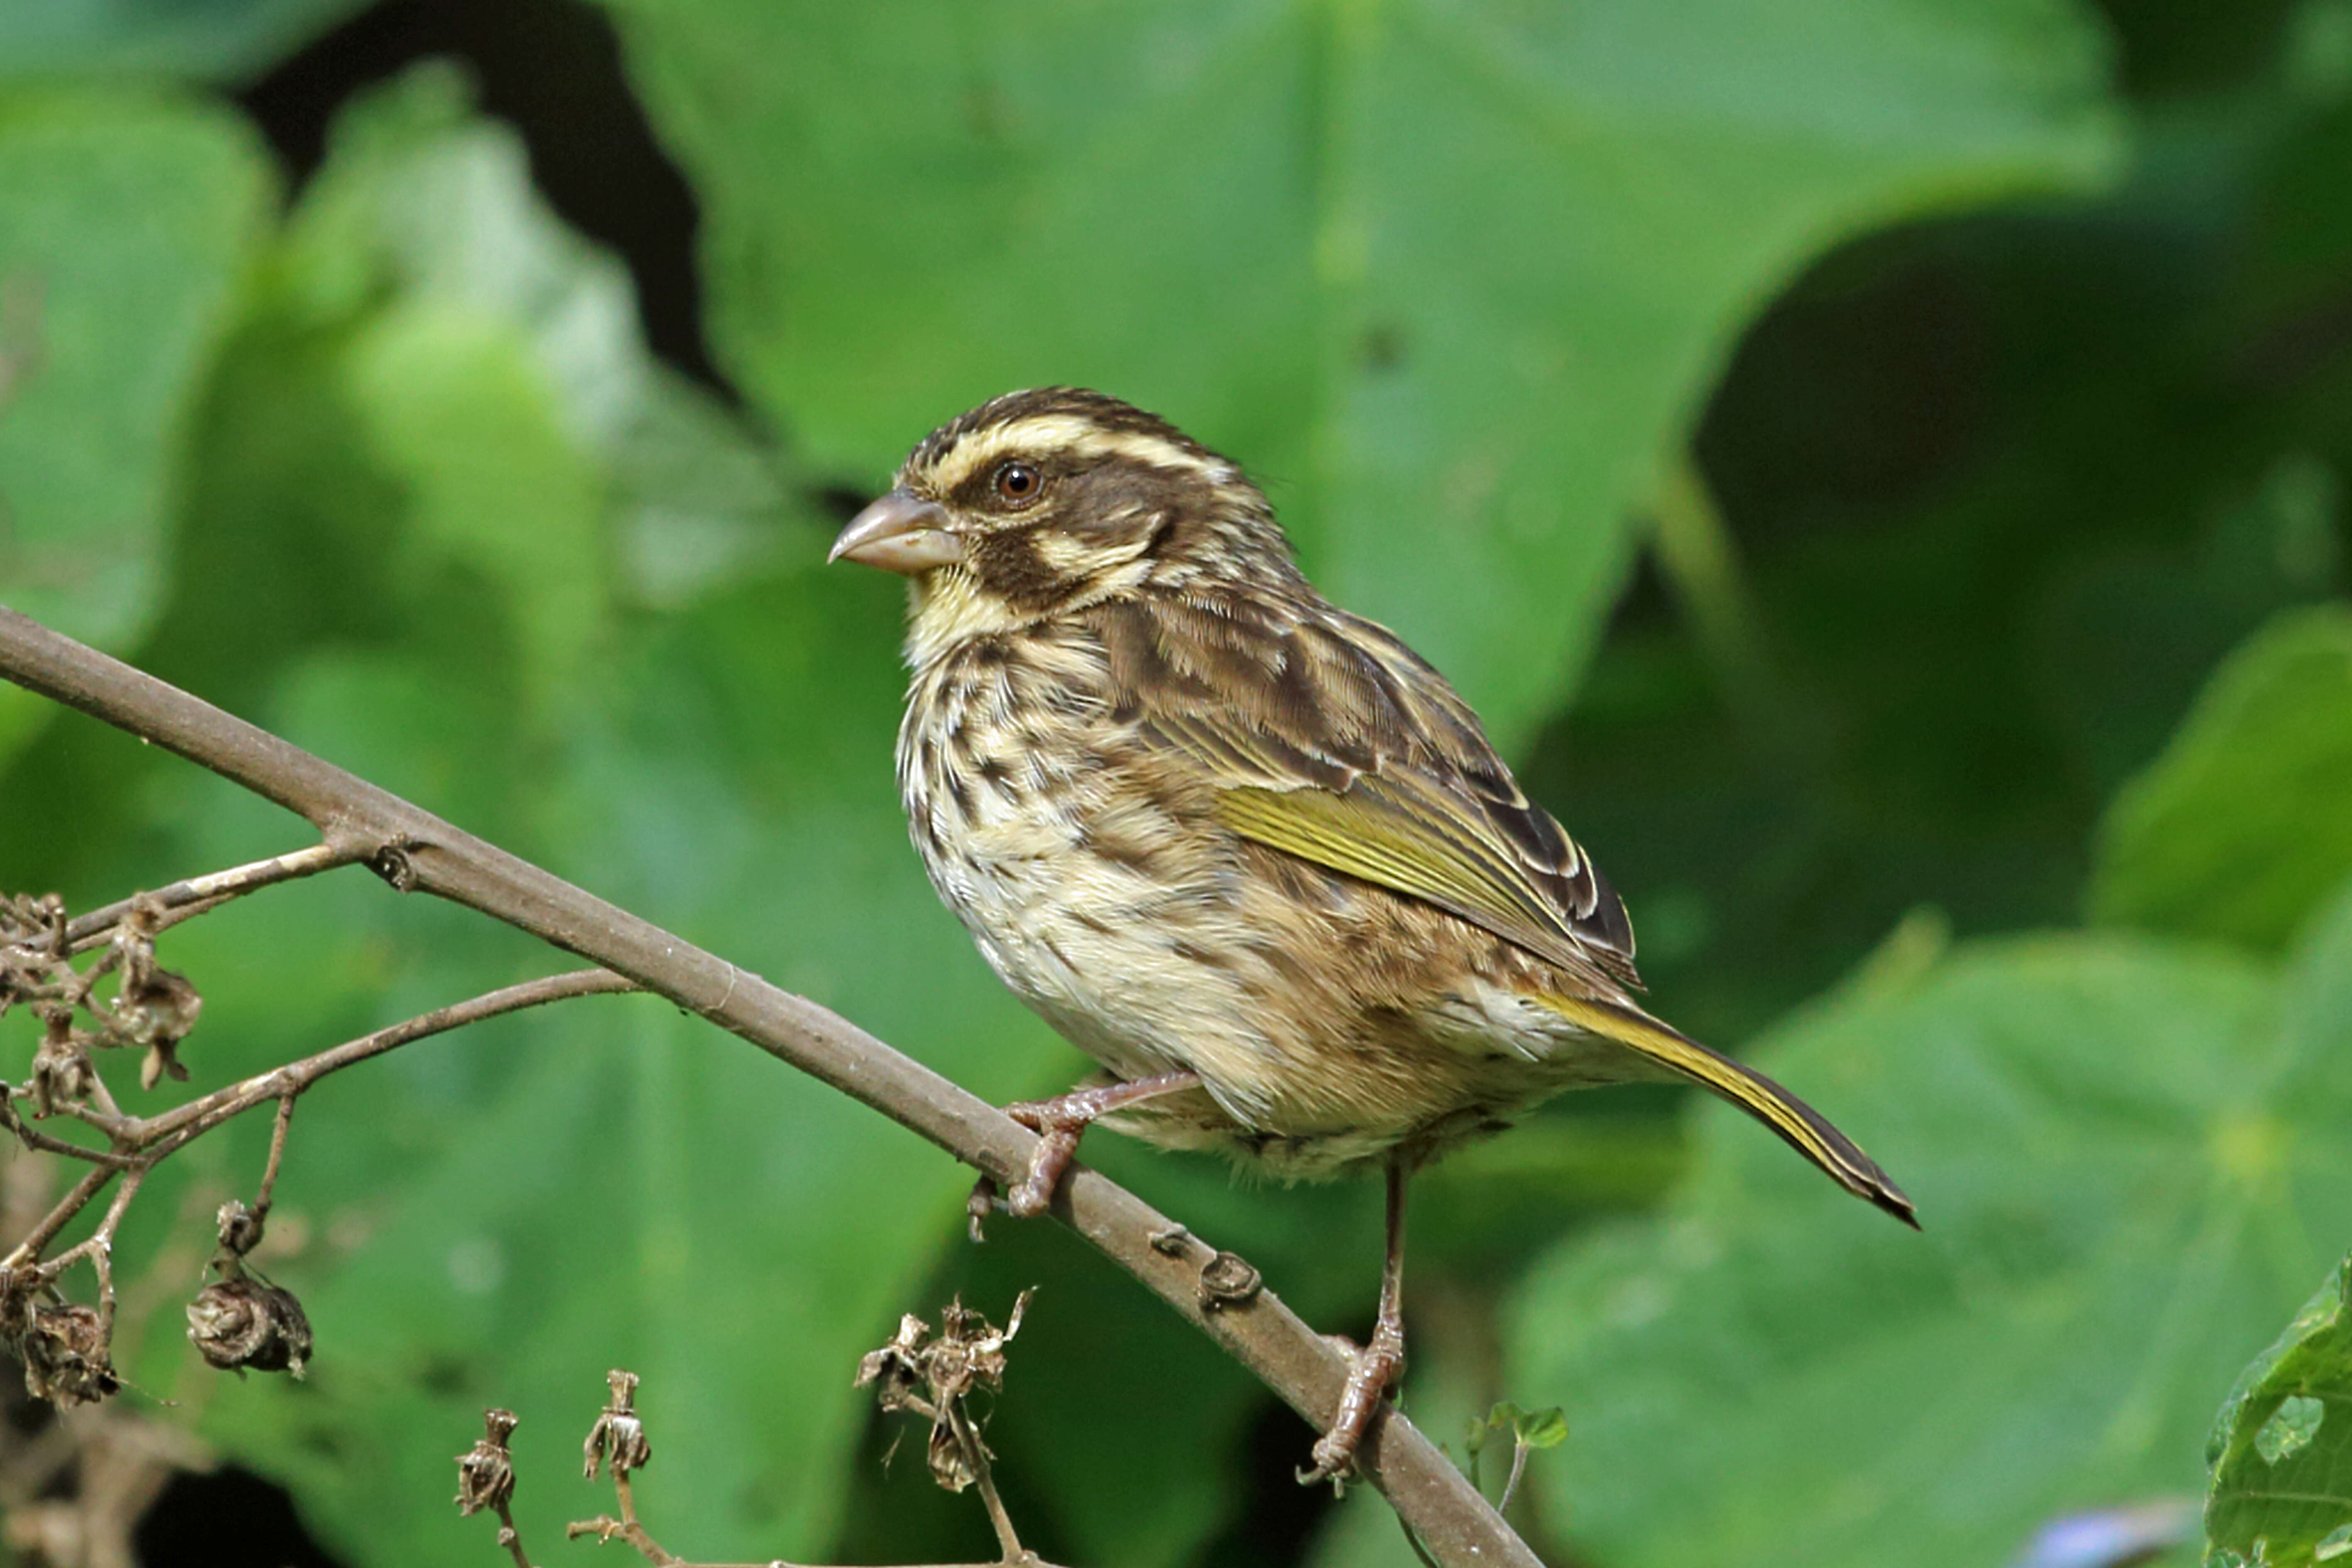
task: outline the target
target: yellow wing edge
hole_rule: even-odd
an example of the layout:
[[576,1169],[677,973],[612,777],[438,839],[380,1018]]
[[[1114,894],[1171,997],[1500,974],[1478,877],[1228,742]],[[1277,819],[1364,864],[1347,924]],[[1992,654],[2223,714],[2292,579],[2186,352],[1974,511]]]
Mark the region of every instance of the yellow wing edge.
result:
[[1878,1164],[1823,1117],[1775,1081],[1692,1040],[1644,1013],[1599,1001],[1547,994],[1537,999],[1545,1006],[1584,1029],[1620,1043],[1664,1068],[1722,1096],[1763,1122],[1851,1194],[1868,1201],[1917,1229],[1916,1206]]

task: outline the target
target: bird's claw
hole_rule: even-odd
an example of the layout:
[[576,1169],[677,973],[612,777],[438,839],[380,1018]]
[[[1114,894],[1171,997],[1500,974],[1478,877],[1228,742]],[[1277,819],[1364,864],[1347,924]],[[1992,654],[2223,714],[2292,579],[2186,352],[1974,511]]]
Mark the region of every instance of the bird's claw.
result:
[[1295,1472],[1297,1482],[1303,1487],[1311,1487],[1327,1481],[1331,1484],[1335,1496],[1343,1495],[1346,1483],[1357,1475],[1352,1444],[1344,1446],[1335,1441],[1334,1435],[1328,1435],[1316,1443],[1310,1456],[1314,1462],[1311,1468],[1302,1468]]
[[1333,1422],[1310,1451],[1314,1468],[1296,1472],[1300,1485],[1313,1485],[1328,1480],[1337,1490],[1356,1473],[1358,1450],[1390,1391],[1396,1385],[1403,1368],[1403,1342],[1401,1329],[1385,1322],[1377,1325],[1370,1344],[1360,1348],[1341,1336],[1325,1336],[1350,1360],[1349,1379]]

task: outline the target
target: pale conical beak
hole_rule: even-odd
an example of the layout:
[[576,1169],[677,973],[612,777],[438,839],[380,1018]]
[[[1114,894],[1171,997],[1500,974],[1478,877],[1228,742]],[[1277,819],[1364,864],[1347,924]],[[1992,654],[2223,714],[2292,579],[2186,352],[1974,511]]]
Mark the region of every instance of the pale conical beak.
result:
[[887,571],[910,575],[963,559],[963,542],[949,531],[946,509],[899,488],[884,495],[862,510],[839,534],[828,553],[828,562],[846,559]]

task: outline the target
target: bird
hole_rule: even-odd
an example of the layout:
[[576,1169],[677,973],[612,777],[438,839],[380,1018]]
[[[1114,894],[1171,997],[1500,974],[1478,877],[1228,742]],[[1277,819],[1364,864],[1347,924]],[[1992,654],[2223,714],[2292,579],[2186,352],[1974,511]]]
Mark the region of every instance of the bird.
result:
[[1091,1122],[1166,1147],[1222,1152],[1242,1170],[1289,1182],[1383,1173],[1387,1237],[1375,1323],[1301,1480],[1343,1479],[1403,1366],[1402,1267],[1407,1179],[1416,1169],[1561,1091],[1627,1081],[1694,1081],[1752,1114],[1846,1190],[1916,1226],[1915,1206],[1885,1172],[1826,1119],[1769,1079],[1686,1037],[1640,1005],[1633,931],[1621,898],[1586,852],[1522,791],[1467,702],[1394,633],[1328,602],[1304,575],[1265,495],[1233,463],[1159,416],[1093,390],[1059,386],[1006,393],[942,425],[917,444],[885,492],[843,527],[828,555],[906,577],[908,698],[895,752],[898,787],[928,879],[1004,984],[1101,1069],[1066,1095],[1006,1108],[1038,1136],[1028,1169],[1002,1198],[1016,1216],[1044,1213]]

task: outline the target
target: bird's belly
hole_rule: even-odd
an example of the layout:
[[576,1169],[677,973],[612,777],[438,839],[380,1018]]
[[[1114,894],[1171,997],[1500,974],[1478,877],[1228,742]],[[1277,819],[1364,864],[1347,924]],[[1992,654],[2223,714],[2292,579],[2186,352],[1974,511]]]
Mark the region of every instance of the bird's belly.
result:
[[938,858],[933,879],[1001,979],[1062,1035],[1122,1079],[1187,1068],[1202,1075],[1203,1092],[1152,1101],[1109,1121],[1118,1130],[1166,1145],[1210,1150],[1284,1179],[1333,1176],[1409,1142],[1427,1154],[1505,1125],[1519,1110],[1558,1091],[1638,1076],[1623,1050],[1496,989],[1444,995],[1414,1009],[1358,1006],[1349,999],[1301,993],[1296,952],[1271,934],[1246,896],[1246,880],[1212,875],[1171,879],[1165,867],[1135,869],[1089,851],[1099,841],[1077,826],[1030,820],[965,830],[954,858]]
[[1075,1045],[1124,1079],[1189,1068],[1213,1080],[1248,1079],[1255,1043],[1235,1038],[1247,1002],[1233,974],[1203,958],[1230,941],[1230,911],[1212,891],[1173,886],[1088,852],[1076,826],[1029,821],[979,826],[962,834],[958,855],[933,868],[934,882],[971,933],[982,955],[1012,991]]

